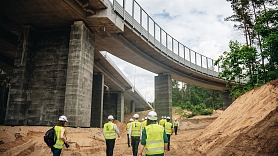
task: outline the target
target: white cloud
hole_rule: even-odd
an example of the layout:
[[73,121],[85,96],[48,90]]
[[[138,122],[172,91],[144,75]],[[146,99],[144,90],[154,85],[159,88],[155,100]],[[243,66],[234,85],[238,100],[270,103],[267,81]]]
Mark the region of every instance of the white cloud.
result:
[[[230,40],[238,40],[243,43],[244,37],[237,31],[235,31],[233,27],[234,23],[225,21],[224,18],[232,15],[232,10],[230,6],[230,3],[224,0],[209,0],[211,1],[203,0],[176,0],[172,1],[166,0],[137,0],[137,2],[155,21],[161,28],[184,45],[199,53],[215,60],[225,51],[229,51],[228,45]],[[135,78],[135,85],[142,95],[146,97],[148,101],[153,101],[154,97],[154,74],[138,67],[136,67],[136,73],[133,65],[132,65],[114,57],[113,61],[116,61],[123,73],[129,78],[130,82],[134,83],[134,76]],[[126,0],[126,2],[131,3],[131,0]]]

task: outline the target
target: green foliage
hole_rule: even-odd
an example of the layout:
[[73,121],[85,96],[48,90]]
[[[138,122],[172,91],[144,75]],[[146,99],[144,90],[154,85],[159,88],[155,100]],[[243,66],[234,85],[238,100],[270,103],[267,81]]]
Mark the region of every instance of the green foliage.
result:
[[278,48],[278,10],[270,10],[258,18],[257,22],[255,26],[255,30],[262,36],[262,46],[263,50],[260,55],[264,58],[266,58],[268,63],[265,65],[265,69],[267,73],[264,76],[267,82],[274,79],[278,78],[278,54],[277,56]]
[[[222,107],[222,99],[221,92],[208,89],[201,87],[188,84],[183,84],[182,88],[178,88],[178,84],[177,82],[173,80],[172,95],[172,102],[174,107],[180,107],[180,109],[177,109],[176,112],[181,115],[188,118],[198,115],[208,115],[212,114],[213,110],[218,109]],[[191,112],[190,114],[188,113],[184,113],[183,109]]]
[[[231,95],[236,98],[250,90],[256,87],[260,86],[265,83],[278,78],[278,54],[277,56],[278,48],[278,10],[273,8],[277,7],[278,4],[262,0],[263,1],[231,1],[232,7],[235,13],[233,16],[227,18],[227,20],[241,22],[243,22],[248,29],[249,35],[246,34],[247,29],[243,30],[246,36],[246,45],[242,45],[236,41],[230,41],[229,48],[230,46],[230,52],[225,52],[218,59],[215,63],[215,65],[219,65],[222,70],[219,74],[219,78],[226,78],[228,86],[231,82],[237,82],[237,86],[233,86],[231,93]],[[261,10],[260,12],[261,6],[265,6],[266,2],[271,6],[276,6],[269,9]],[[257,18],[251,18],[252,14]],[[251,44],[248,44],[248,37],[249,39]]]
[[[219,78],[223,78],[227,80],[227,85],[228,85],[232,82],[237,82],[239,86],[234,86],[231,92],[231,96],[237,97],[243,94],[247,91],[258,86],[259,86],[264,83],[261,72],[262,73],[263,73],[257,51],[255,47],[248,46],[242,45],[237,41],[233,42],[234,41],[230,41],[230,52],[225,52],[216,60],[215,65],[220,64],[220,68],[222,68],[222,70],[219,74]],[[245,80],[247,80],[246,83],[241,83]]]

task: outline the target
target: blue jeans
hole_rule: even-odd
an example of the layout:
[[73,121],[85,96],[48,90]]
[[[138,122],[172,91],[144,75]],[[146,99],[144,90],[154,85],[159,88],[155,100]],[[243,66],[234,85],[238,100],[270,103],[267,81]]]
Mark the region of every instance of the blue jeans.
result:
[[52,145],[51,150],[53,154],[53,156],[60,156],[62,149],[60,149],[54,148]]

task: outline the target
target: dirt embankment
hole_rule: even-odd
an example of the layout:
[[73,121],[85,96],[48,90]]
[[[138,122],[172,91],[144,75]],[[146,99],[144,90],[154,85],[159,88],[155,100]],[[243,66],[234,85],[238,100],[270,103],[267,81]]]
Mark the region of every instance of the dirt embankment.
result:
[[[189,155],[200,156],[253,155],[278,155],[278,115],[277,111],[278,101],[278,80],[269,83],[261,87],[251,91],[240,97],[229,107],[224,112],[218,111],[211,116],[199,116],[189,119],[181,119],[173,113],[173,118],[178,117],[181,125],[177,135],[172,135],[171,140],[171,150],[166,152],[166,156],[185,156]],[[51,127],[35,126],[0,126],[0,156],[52,156],[50,150],[43,141],[43,134]],[[88,155],[97,156],[106,156],[105,151],[106,147],[104,138],[102,134],[102,129],[96,128],[73,128],[67,127],[67,137],[71,140],[69,149],[64,148],[62,152],[62,156],[71,156],[69,155],[84,156]],[[121,132],[121,138],[116,140],[114,152],[114,156],[128,156],[132,155],[132,149],[127,147],[127,141],[125,127],[125,123],[115,121]],[[147,114],[148,110],[144,112],[139,112],[140,119]],[[126,114],[125,121],[128,121],[134,114]]]

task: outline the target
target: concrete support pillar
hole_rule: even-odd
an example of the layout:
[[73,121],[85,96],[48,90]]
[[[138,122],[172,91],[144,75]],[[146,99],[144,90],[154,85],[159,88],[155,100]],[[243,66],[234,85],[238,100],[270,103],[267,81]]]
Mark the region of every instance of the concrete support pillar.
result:
[[23,125],[27,124],[28,112],[28,106],[30,101],[29,96],[29,86],[31,74],[33,71],[33,65],[31,57],[34,53],[35,48],[34,41],[34,37],[32,32],[31,27],[27,26],[25,26],[22,31],[22,35],[20,36],[17,53],[14,64],[13,77],[10,82],[11,86],[10,92],[9,95],[10,97],[7,106],[7,108],[5,120],[5,125]]
[[69,126],[80,127],[90,127],[91,122],[90,120],[92,95],[93,70],[94,60],[94,40],[93,35],[90,31],[85,25],[82,21],[76,21],[71,27],[68,62],[67,73],[66,87],[65,100],[64,114],[68,117],[69,122],[68,123]]
[[117,120],[121,121],[122,123],[124,120],[124,96],[123,92],[119,92],[118,94],[117,103]]
[[118,120],[117,113],[117,105],[118,97],[118,93],[113,92],[109,92],[109,91],[104,93],[103,112],[103,123],[106,123],[107,122],[107,118],[109,115],[113,115],[114,119],[117,120]]
[[98,73],[93,76],[93,90],[91,112],[91,126],[89,127],[98,127],[98,128],[102,127],[103,109],[103,103],[104,85],[104,77],[102,73]]
[[19,43],[18,51],[14,62],[15,66],[11,83],[10,97],[9,99],[6,118],[6,125],[49,125],[53,126],[57,123],[58,117],[64,113],[65,94],[67,70],[70,32],[69,30],[54,30],[39,32],[41,31],[35,31],[29,27],[24,27]]
[[130,113],[134,113],[135,111],[135,103],[133,99],[130,103]]
[[232,103],[233,102],[233,98],[230,97],[230,91],[226,91],[222,93],[223,105],[223,109],[225,109],[229,107]]
[[156,113],[157,111],[158,116],[172,116],[172,80],[171,75],[167,74],[160,74],[157,76],[155,76],[155,99],[154,106]]

